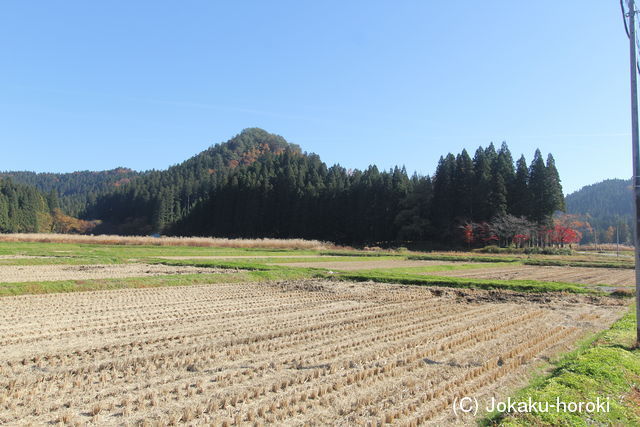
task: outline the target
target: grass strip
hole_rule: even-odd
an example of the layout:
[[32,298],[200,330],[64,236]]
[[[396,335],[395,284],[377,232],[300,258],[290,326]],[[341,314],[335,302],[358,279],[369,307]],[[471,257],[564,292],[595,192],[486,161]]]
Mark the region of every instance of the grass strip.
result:
[[74,257],[52,256],[51,257],[41,258],[0,258],[0,266],[27,266],[50,265],[95,265],[118,264],[125,263],[125,260],[119,258],[107,257]]
[[345,256],[329,255],[327,256],[305,258],[268,258],[260,259],[260,262],[269,264],[272,263],[310,263],[308,262],[319,263],[344,262],[351,263],[355,265],[359,262],[371,262],[372,260],[367,258],[375,258],[375,261],[398,260],[404,260],[404,257],[387,255],[375,257],[361,257]]
[[508,280],[474,279],[451,277],[404,275],[380,272],[358,272],[356,273],[345,273],[335,276],[341,280],[366,281],[371,281],[383,283],[394,283],[411,285],[430,286],[437,286],[457,288],[465,288],[491,290],[501,289],[524,292],[563,292],[578,293],[605,294],[603,292],[587,288],[583,286],[571,283],[557,282],[542,282],[531,280]]
[[281,280],[292,280],[313,277],[317,274],[295,269],[275,269],[273,270],[248,270],[231,273],[209,274],[186,274],[107,279],[73,280],[42,282],[32,282],[0,283],[0,297],[33,294],[41,294],[75,292],[137,288],[150,288],[168,286],[184,286],[204,284],[252,282],[261,282]]
[[74,257],[98,257],[115,258],[125,260],[133,258],[149,258],[167,256],[248,256],[255,255],[264,256],[301,255],[318,256],[318,250],[288,249],[238,248],[195,247],[181,246],[151,246],[147,245],[133,246],[68,243],[48,243],[0,242],[0,255],[62,256]]
[[565,260],[516,257],[488,256],[445,255],[435,254],[431,255],[427,254],[425,255],[409,255],[405,259],[414,260],[423,260],[446,261],[459,262],[512,263],[521,263],[525,265],[540,266],[586,267],[597,268],[610,268],[631,269],[635,268],[634,262],[624,261],[620,262],[604,261],[570,260]]
[[526,426],[543,426],[640,425],[640,349],[634,348],[636,319],[635,310],[631,310],[609,329],[599,333],[582,342],[578,349],[565,355],[553,364],[554,368],[550,375],[535,378],[530,385],[516,394],[512,400],[519,401],[547,402],[555,405],[558,398],[563,403],[578,402],[596,402],[599,397],[601,401],[609,399],[609,412],[574,412],[549,410],[549,412],[508,414],[500,413],[488,414],[479,425]]
[[379,251],[375,252],[363,251],[320,251],[318,255],[327,256],[354,257],[374,258],[381,257],[399,257],[403,258],[406,256],[402,253],[397,251]]
[[606,268],[631,269],[635,268],[634,262],[609,262],[605,261],[601,262],[575,260],[575,261],[556,260],[544,259],[528,259],[522,261],[522,264],[536,266],[551,266],[574,267]]
[[367,269],[352,271],[349,273],[357,274],[361,273],[382,274],[391,274],[395,275],[402,274],[410,274],[414,275],[418,274],[422,276],[426,273],[452,271],[476,270],[499,267],[500,266],[513,266],[513,263],[496,263],[496,266],[484,264],[473,263],[469,264],[463,263],[458,263],[454,264],[431,265],[414,267],[396,267],[380,269]]
[[435,254],[431,255],[427,254],[425,255],[410,255],[405,258],[409,260],[426,260],[441,261],[464,262],[481,262],[494,263],[498,262],[505,263],[512,263],[521,262],[523,258],[511,257],[487,256],[445,255]]
[[203,260],[195,259],[175,260],[151,259],[146,261],[151,264],[161,264],[171,266],[189,266],[205,268],[210,268],[231,269],[253,271],[268,271],[291,270],[315,270],[313,269],[281,266],[277,265],[272,265],[264,262],[264,260],[246,260],[238,261],[216,260]]

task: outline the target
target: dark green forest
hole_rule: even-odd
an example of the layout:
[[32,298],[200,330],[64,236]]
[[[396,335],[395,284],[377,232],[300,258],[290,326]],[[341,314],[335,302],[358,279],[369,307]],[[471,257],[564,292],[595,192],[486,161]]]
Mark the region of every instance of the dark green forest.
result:
[[41,192],[48,195],[52,190],[57,193],[60,207],[64,213],[76,217],[82,214],[88,205],[95,203],[97,195],[109,192],[114,188],[129,182],[133,178],[141,174],[126,168],[117,168],[112,170],[95,172],[91,171],[82,171],[70,173],[39,173],[23,171],[5,172],[0,172],[0,177],[9,177],[14,182],[35,187]]
[[[471,155],[466,151],[441,157],[433,176],[409,175],[403,166],[381,171],[375,165],[363,170],[351,170],[339,165],[327,166],[318,155],[303,152],[300,147],[262,129],[249,128],[225,143],[218,144],[181,163],[164,170],[139,173],[122,168],[101,172],[78,172],[70,174],[7,172],[0,174],[21,183],[19,187],[4,178],[6,184],[30,192],[31,204],[39,202],[38,209],[52,211],[45,201],[55,198],[55,207],[65,214],[99,222],[92,223],[94,233],[190,235],[198,236],[310,238],[349,244],[388,244],[429,241],[449,245],[459,245],[463,239],[461,228],[465,223],[483,224],[497,218],[521,218],[535,224],[550,225],[553,212],[564,209],[564,199],[559,175],[552,154],[545,157],[537,149],[529,165],[523,155],[515,162],[507,145],[480,147]],[[16,225],[2,229],[8,231],[27,231],[42,230],[43,226],[25,226],[23,220],[16,221]],[[81,223],[67,229],[83,229],[89,225]],[[64,224],[73,223],[72,218],[64,217]]]
[[497,150],[493,144],[476,150],[472,158],[466,151],[441,157],[434,176],[408,175],[403,166],[383,171],[372,165],[364,170],[349,170],[339,165],[327,166],[317,155],[304,153],[299,147],[261,129],[252,128],[244,131],[226,143],[218,144],[182,163],[163,171],[154,171],[135,177],[131,181],[97,197],[94,203],[88,204],[82,215],[86,218],[103,220],[99,232],[128,234],[155,233],[182,235],[245,237],[312,238],[350,244],[383,244],[402,241],[433,241],[447,243],[461,240],[460,225],[468,221],[483,222],[504,214],[523,217],[540,224],[549,223],[553,212],[565,208],[560,179],[553,157],[536,151],[530,166],[522,156],[515,163],[505,143]]
[[578,215],[588,222],[593,230],[592,233],[583,234],[583,243],[591,243],[596,241],[600,243],[613,243],[619,235],[620,242],[632,244],[633,240],[632,232],[633,228],[633,191],[630,180],[610,179],[598,183],[586,186],[566,197],[566,203],[567,213]]
[[4,233],[23,232],[40,232],[51,231],[52,223],[51,211],[57,207],[57,203],[55,194],[49,199],[32,186],[16,184],[7,178],[0,178],[0,232]]

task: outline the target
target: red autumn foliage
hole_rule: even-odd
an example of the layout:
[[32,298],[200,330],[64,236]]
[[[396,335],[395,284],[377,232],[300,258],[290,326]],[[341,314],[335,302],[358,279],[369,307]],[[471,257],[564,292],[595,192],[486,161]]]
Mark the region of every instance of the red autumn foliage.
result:
[[525,234],[517,234],[513,237],[513,241],[518,247],[522,247],[526,242],[530,240],[530,236]]
[[582,238],[582,234],[578,231],[570,227],[565,226],[557,223],[554,227],[546,230],[546,234],[549,242],[552,244],[562,245],[567,244],[579,243]]

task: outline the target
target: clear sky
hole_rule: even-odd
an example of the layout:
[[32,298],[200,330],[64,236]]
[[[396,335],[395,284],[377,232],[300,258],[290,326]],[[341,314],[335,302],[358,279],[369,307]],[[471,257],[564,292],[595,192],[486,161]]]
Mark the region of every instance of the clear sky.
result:
[[382,168],[405,164],[409,172],[432,174],[440,155],[466,148],[472,154],[479,145],[507,141],[516,159],[522,153],[530,162],[535,148],[554,153],[566,193],[602,179],[631,176],[628,44],[617,0],[459,1],[120,1],[40,1],[6,0],[0,12],[0,170],[70,171],[110,169],[121,165],[139,170],[167,168],[250,127],[261,127],[302,146],[305,151],[318,153],[325,162],[359,169],[373,163]]

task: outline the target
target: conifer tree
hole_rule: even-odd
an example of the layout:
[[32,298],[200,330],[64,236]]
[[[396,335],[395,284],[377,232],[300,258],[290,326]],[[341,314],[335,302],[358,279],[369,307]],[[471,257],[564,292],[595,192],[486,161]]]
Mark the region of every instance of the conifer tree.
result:
[[479,222],[490,220],[492,213],[490,202],[491,182],[491,163],[487,156],[487,152],[480,146],[476,151],[473,161],[474,171],[473,201],[474,211],[474,220]]
[[453,179],[453,183],[455,191],[454,212],[454,216],[463,218],[468,220],[472,220],[474,213],[473,207],[474,199],[473,195],[474,185],[474,175],[473,162],[467,151],[464,148],[461,153],[456,156],[456,164]]
[[522,155],[517,162],[516,171],[513,186],[510,192],[509,203],[509,213],[514,216],[519,217],[526,216],[530,216],[530,210],[529,171],[524,155]]
[[550,212],[553,212],[558,210],[565,211],[565,200],[560,180],[559,174],[556,167],[553,155],[549,153],[547,158],[546,167],[546,188],[548,192],[546,209]]
[[528,186],[530,198],[530,207],[528,216],[531,220],[540,224],[548,222],[550,215],[548,208],[548,191],[546,187],[548,183],[547,172],[540,150],[536,149],[529,171],[529,184]]

